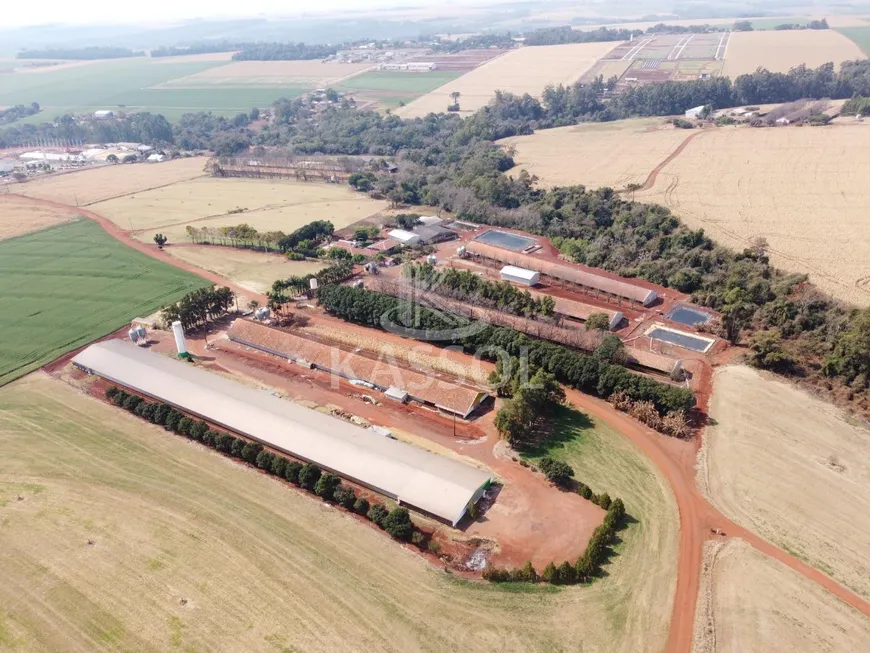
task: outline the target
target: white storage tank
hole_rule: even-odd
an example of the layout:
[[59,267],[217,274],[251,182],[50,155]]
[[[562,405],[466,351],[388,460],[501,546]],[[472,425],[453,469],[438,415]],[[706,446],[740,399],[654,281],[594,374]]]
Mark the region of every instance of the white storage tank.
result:
[[315,292],[318,288],[318,281],[317,279],[312,277],[309,284],[310,286],[310,290]]
[[538,284],[540,276],[538,272],[510,265],[502,267],[500,274],[502,280],[531,287]]
[[458,257],[463,258],[467,257],[466,256],[466,248],[463,244],[463,246],[458,247],[456,251]]
[[430,254],[427,258],[427,263],[431,265],[435,265],[437,262],[437,258],[434,254]]
[[190,356],[187,349],[182,325],[180,321],[176,321],[172,323],[172,329],[179,357],[186,358]]

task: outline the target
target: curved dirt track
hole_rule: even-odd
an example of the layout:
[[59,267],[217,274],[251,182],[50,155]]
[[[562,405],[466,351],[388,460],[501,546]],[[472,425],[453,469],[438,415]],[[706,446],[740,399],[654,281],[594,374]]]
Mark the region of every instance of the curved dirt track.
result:
[[652,189],[656,183],[659,173],[678,156],[682,153],[691,141],[707,132],[701,131],[696,131],[688,136],[673,152],[656,166],[649,174],[640,190],[645,191]]
[[[700,442],[685,442],[661,435],[619,412],[606,402],[566,387],[566,399],[601,420],[633,441],[660,469],[673,490],[680,514],[680,535],[677,584],[666,650],[670,653],[691,653],[695,612],[701,577],[704,541],[721,536],[711,534],[711,529],[721,529],[730,537],[740,537],[761,552],[777,560],[826,589],[870,618],[870,603],[824,574],[728,519],[712,506],[700,492],[695,484],[695,464]],[[105,231],[120,241],[156,259],[197,274],[217,284],[228,286],[235,291],[262,300],[266,298],[238,287],[219,276],[183,262],[152,246],[136,240],[112,222],[93,212],[49,201],[11,195],[38,205],[75,211],[99,223]],[[679,154],[691,140],[702,132],[692,135],[651,174],[653,184],[658,171]]]

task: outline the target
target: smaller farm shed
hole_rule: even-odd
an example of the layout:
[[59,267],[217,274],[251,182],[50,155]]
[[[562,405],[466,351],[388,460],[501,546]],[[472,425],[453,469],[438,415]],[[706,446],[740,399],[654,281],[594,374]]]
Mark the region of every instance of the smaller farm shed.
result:
[[438,243],[457,238],[458,236],[455,231],[436,225],[429,226],[423,225],[414,227],[413,232],[418,235],[423,243],[428,244]]
[[533,286],[538,284],[540,276],[538,272],[510,265],[503,267],[500,272],[501,280],[528,286]]
[[469,504],[477,500],[491,480],[490,474],[481,469],[369,431],[334,417],[303,407],[259,389],[248,387],[225,377],[120,340],[108,340],[91,345],[73,358],[73,363],[79,368],[237,433],[301,460],[311,463],[454,525],[462,519]]
[[400,244],[408,246],[413,246],[419,244],[421,240],[421,236],[412,232],[400,229],[394,229],[388,233],[390,238],[396,241]]
[[704,104],[696,107],[689,109],[685,111],[684,115],[686,119],[697,119],[704,110]]

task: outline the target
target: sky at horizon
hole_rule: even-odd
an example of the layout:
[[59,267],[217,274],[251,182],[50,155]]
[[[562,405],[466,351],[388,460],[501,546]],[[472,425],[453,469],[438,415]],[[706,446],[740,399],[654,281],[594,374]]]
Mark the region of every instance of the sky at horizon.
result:
[[220,0],[150,0],[146,3],[116,3],[93,0],[80,0],[74,3],[67,0],[44,0],[38,3],[15,2],[5,3],[0,13],[0,28],[10,28],[56,24],[86,25],[91,24],[158,24],[196,18],[207,19],[264,17],[273,18],[298,16],[302,14],[316,15],[336,11],[400,7],[450,6],[454,7],[487,5],[487,0],[435,2],[435,0],[320,0],[314,3],[307,0],[247,0],[243,3]]

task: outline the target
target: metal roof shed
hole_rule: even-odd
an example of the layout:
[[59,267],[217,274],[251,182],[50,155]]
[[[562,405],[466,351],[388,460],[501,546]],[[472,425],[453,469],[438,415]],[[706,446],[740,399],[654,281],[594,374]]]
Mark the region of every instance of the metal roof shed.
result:
[[382,437],[345,421],[309,409],[194,366],[119,340],[110,340],[93,344],[73,358],[73,363],[80,368],[242,435],[302,460],[307,461],[455,525],[464,515],[468,504],[478,498],[491,479],[490,474],[473,466],[394,440]]
[[418,244],[421,239],[420,235],[404,230],[396,229],[389,232],[388,236],[403,245],[412,246]]
[[502,280],[529,286],[533,286],[538,284],[540,276],[538,272],[510,265],[501,268],[500,274]]

